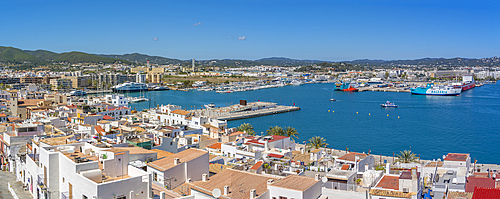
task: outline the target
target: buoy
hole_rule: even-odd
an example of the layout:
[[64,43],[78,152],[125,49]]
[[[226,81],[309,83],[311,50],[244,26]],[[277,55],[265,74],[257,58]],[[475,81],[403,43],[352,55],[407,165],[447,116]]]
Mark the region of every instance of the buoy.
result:
[[390,114],[387,114],[387,118],[389,115]]
[[370,112],[369,115],[371,115]]
[[334,111],[331,112],[334,113]]
[[358,112],[355,113],[358,114]]
[[400,117],[401,116],[398,116],[398,120]]
[[330,110],[327,111],[330,112]]

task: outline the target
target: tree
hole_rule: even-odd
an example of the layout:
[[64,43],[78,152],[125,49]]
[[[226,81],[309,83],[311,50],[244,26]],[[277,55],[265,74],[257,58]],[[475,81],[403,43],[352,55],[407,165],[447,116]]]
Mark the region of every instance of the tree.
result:
[[284,135],[288,137],[290,137],[291,140],[295,141],[295,138],[298,139],[298,135],[299,135],[296,129],[292,127],[286,127],[284,130]]
[[246,132],[249,135],[255,135],[254,127],[249,123],[244,123],[242,124],[238,127],[237,128],[238,131]]
[[416,162],[416,154],[415,154],[410,150],[403,150],[405,151],[400,151],[400,154],[397,154],[396,157],[397,157],[399,162],[406,163]]
[[269,127],[268,131],[267,129],[266,131],[266,135],[275,135],[284,136],[285,134],[284,130],[281,127],[277,126],[273,126],[275,127]]
[[317,136],[310,138],[308,141],[307,145],[312,148],[318,149],[320,148],[325,147],[329,144],[327,142],[326,144],[326,139],[323,138],[318,136]]

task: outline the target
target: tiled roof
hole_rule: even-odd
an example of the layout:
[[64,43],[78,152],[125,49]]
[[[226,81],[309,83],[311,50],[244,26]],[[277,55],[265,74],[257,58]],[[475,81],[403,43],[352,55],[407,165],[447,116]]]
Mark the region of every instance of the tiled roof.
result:
[[370,191],[370,195],[383,196],[389,197],[406,198],[411,198],[412,196],[412,194],[410,193],[406,193],[398,191],[381,190],[379,189],[371,189]]
[[259,161],[253,165],[250,169],[254,170],[258,170],[263,164],[265,162],[261,161]]
[[284,155],[271,153],[267,155],[269,156],[267,157],[280,158],[284,157]]
[[0,117],[6,117],[6,114],[4,113],[0,113]]
[[464,154],[452,153],[448,153],[448,154],[444,159],[444,160],[449,161],[466,161],[469,156],[469,154]]
[[500,198],[500,189],[496,188],[488,188],[476,187],[474,190],[473,196],[472,199],[495,199]]
[[466,189],[464,190],[467,192],[474,192],[475,187],[490,188],[495,188],[495,180],[491,178],[486,177],[474,176],[469,176],[471,177],[467,177]]
[[129,154],[152,154],[157,152],[149,150],[148,150],[141,147],[113,147],[116,149],[120,149],[129,151]]
[[394,176],[384,175],[383,177],[376,186],[377,187],[386,189],[399,190],[399,176]]
[[235,170],[231,169],[224,169],[219,173],[211,177],[206,182],[200,181],[193,182],[191,189],[211,195],[211,190],[217,188],[223,191],[225,186],[229,186],[229,194],[225,196],[229,198],[240,199],[250,199],[250,190],[256,189],[257,198],[258,197],[264,194],[267,190],[267,180],[276,178],[269,176],[265,176],[242,171]]
[[462,192],[454,191],[450,191],[448,194],[448,199],[471,199],[473,194],[474,193],[468,192]]
[[104,115],[103,118],[105,120],[110,120],[115,119],[113,117],[106,115]]
[[[181,163],[187,162],[209,153],[207,151],[191,148],[181,152],[171,155],[159,160],[157,160],[147,164],[149,166],[161,171],[165,171],[176,166],[178,165],[174,165],[174,160],[175,158],[179,158]],[[207,154],[207,160],[206,160],[208,163],[208,156]]]
[[341,170],[347,170],[351,167],[350,166],[349,164],[344,164],[343,166],[342,164]]
[[104,131],[101,126],[97,125],[96,124],[95,129],[97,132],[98,133],[102,135],[105,135],[103,134],[104,132]]
[[337,158],[337,159],[349,161],[354,162],[355,160],[355,156],[357,156],[360,158],[357,160],[360,160],[366,157],[367,155],[367,154],[352,152],[349,153],[341,157]]
[[217,143],[213,144],[209,146],[208,147],[212,149],[221,149],[221,144],[223,143]]
[[170,113],[176,114],[183,115],[187,115],[191,112],[187,111],[186,111],[178,109],[173,111]]
[[314,178],[303,176],[294,175],[290,175],[288,176],[275,182],[268,186],[282,187],[281,188],[296,190],[301,191],[305,191],[316,184],[317,183],[321,183],[320,181],[316,181]]
[[214,164],[209,164],[209,172],[211,173],[215,173],[215,174],[219,173],[223,170],[228,168],[232,168],[232,167],[227,165],[216,163],[212,163]]

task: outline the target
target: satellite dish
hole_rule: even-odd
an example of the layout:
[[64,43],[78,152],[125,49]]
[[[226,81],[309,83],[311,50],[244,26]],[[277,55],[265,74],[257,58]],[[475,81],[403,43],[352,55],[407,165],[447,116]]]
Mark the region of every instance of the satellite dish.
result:
[[326,183],[328,181],[327,177],[323,176],[325,177],[321,177],[323,178],[321,179],[323,183]]
[[221,196],[221,190],[217,188],[213,189],[212,193],[213,197],[217,198]]

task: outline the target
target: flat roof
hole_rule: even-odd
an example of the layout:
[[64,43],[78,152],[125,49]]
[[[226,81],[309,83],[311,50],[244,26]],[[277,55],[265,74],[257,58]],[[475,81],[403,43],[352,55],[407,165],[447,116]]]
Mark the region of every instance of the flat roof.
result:
[[385,175],[383,177],[376,186],[376,187],[386,189],[399,190],[399,176],[395,176]]
[[470,155],[468,154],[451,153],[448,153],[448,154],[444,159],[444,160],[449,161],[466,161],[467,159]]
[[341,157],[340,157],[336,159],[343,160],[354,162],[355,160],[355,156],[358,156],[359,157],[358,161],[368,156],[367,155],[367,154],[352,152],[349,153]]
[[161,171],[165,171],[176,166],[175,164],[174,166],[174,160],[175,158],[179,158],[180,162],[181,163],[190,161],[204,155],[209,153],[207,151],[191,148],[181,152],[168,156],[162,159],[151,162],[147,164],[149,166],[156,169]]

